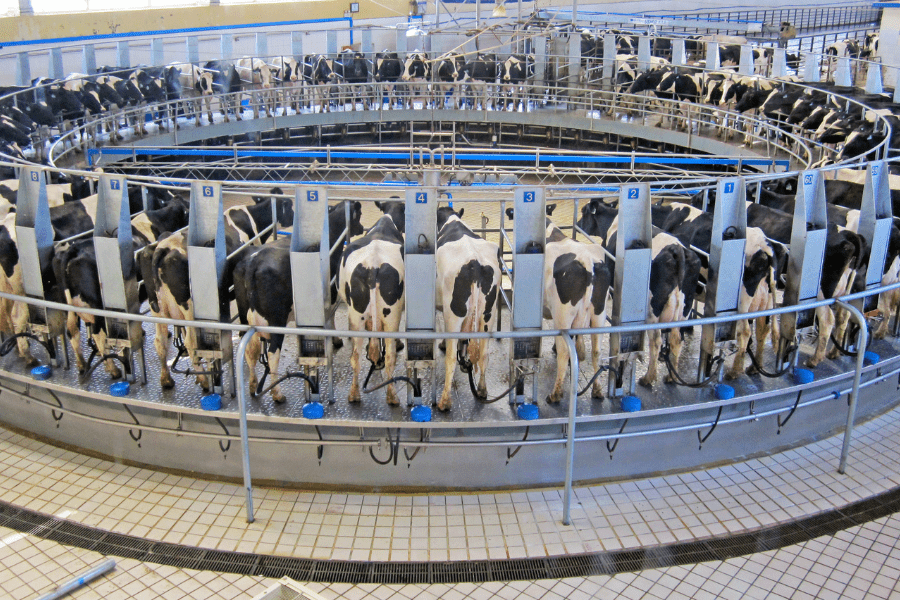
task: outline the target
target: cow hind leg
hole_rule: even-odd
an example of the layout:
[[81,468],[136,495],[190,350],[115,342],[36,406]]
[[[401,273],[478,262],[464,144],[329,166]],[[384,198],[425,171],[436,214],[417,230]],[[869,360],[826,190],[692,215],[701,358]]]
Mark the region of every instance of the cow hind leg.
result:
[[[833,336],[838,342],[843,343],[846,333],[850,315],[850,313],[842,308],[835,306],[835,327],[833,332]],[[839,357],[841,353],[837,345],[833,345],[827,355],[828,359],[835,359]]]
[[174,387],[175,383],[168,368],[167,359],[167,343],[169,331],[167,326],[163,324],[156,324],[156,331],[154,345],[158,355],[160,364],[160,384],[163,389],[170,389]]
[[[281,350],[283,343],[284,335],[273,334],[270,339],[268,350],[268,358],[270,369],[270,375],[273,380],[277,379]],[[287,400],[281,389],[280,385],[276,385],[272,390],[272,398],[277,403],[283,403]]]
[[80,320],[76,313],[71,312],[67,314],[66,323],[66,328],[69,334],[70,341],[76,361],[77,368],[80,374],[83,374],[87,368],[81,349]]
[[[98,350],[101,355],[105,353],[107,334],[99,325],[99,323],[94,323],[92,326],[92,337]],[[115,359],[109,358],[105,360],[105,368],[111,379],[115,380],[122,377],[122,372],[116,364]]]
[[646,387],[652,387],[656,380],[657,376],[657,367],[658,357],[661,345],[661,335],[659,330],[652,330],[647,333],[649,347],[648,366],[647,371],[644,376],[639,379],[639,384]]
[[[592,376],[598,373],[600,367],[599,366],[601,350],[600,343],[600,334],[591,334],[591,348],[592,370]],[[591,394],[593,398],[600,399],[604,398],[603,388],[600,382],[600,378],[596,377],[592,385],[592,390]],[[599,326],[592,323],[592,327]]]
[[248,343],[244,357],[250,372],[248,383],[251,395],[255,395],[258,384],[258,380],[255,368],[261,353],[261,342],[259,334],[255,333]]
[[831,335],[835,326],[835,318],[832,309],[828,306],[816,308],[816,314],[818,321],[818,335],[816,347],[814,354],[806,362],[806,366],[813,368],[817,366],[825,357],[826,349]]
[[750,339],[751,329],[749,321],[745,320],[741,320],[736,323],[736,329],[735,334],[737,350],[734,357],[731,368],[726,372],[725,377],[730,380],[738,378],[744,371],[744,360],[748,343]]
[[359,402],[361,399],[359,384],[359,372],[360,366],[359,362],[361,347],[365,342],[365,338],[351,338],[351,355],[350,359],[352,374],[352,380],[348,400],[350,402]]
[[438,405],[439,410],[446,411],[450,409],[451,405],[451,389],[455,372],[455,363],[458,340],[454,339],[446,339],[445,364],[445,378],[443,390]]
[[[396,363],[397,352],[395,339],[387,339],[385,342],[385,376],[389,378],[393,377],[393,374]],[[399,405],[394,383],[387,385],[386,392],[386,400],[389,405]]]
[[[670,353],[670,361],[673,369],[677,369],[682,345],[682,337],[679,330],[673,329],[667,334]],[[671,371],[667,370],[665,381],[669,383],[675,383],[676,379]]]
[[549,403],[557,403],[561,400],[563,392],[563,381],[565,376],[568,359],[568,346],[562,337],[558,336],[556,340],[557,368],[557,373],[553,389],[546,400]]
[[[12,302],[11,316],[13,332],[17,334],[23,333],[27,330],[28,316],[28,308],[26,304],[19,302]],[[17,346],[19,355],[26,363],[29,368],[37,365],[38,361],[33,355],[30,350],[28,339],[24,337],[20,337],[17,341]]]

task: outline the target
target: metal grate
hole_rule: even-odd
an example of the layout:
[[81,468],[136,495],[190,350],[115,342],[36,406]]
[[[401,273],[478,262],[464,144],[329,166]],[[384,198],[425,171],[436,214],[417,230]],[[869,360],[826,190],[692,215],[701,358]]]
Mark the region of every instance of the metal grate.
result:
[[99,553],[190,569],[319,582],[340,583],[422,584],[550,579],[631,572],[647,569],[726,559],[782,547],[826,535],[888,515],[900,508],[900,486],[883,494],[834,510],[748,533],[718,538],[637,549],[545,558],[446,562],[378,563],[305,559],[213,550],[146,540],[138,537],[108,532],[0,502],[0,526]]

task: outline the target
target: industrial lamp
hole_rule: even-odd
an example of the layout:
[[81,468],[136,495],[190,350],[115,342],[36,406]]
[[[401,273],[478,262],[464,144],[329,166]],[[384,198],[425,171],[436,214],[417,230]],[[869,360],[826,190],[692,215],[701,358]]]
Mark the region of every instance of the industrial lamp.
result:
[[502,18],[507,16],[505,5],[505,0],[495,0],[495,5],[492,12],[492,17],[498,17]]

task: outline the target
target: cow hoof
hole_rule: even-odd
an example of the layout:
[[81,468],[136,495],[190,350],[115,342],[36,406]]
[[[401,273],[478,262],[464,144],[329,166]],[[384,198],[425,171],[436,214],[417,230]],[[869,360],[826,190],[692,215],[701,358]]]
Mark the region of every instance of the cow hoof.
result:
[[446,341],[443,340],[439,343],[438,347],[441,352],[446,352]]
[[551,404],[555,404],[559,403],[561,398],[561,394],[559,395],[558,395],[551,394],[546,397],[546,403]]
[[333,350],[337,351],[343,348],[344,344],[343,340],[340,338],[334,337],[336,338],[332,338],[332,346]]
[[440,411],[445,412],[449,411],[451,407],[451,400],[448,398],[447,400],[441,399],[437,405],[437,407]]
[[26,367],[31,368],[36,366],[40,363],[39,362],[33,355],[28,355],[22,357],[25,361]]
[[[741,371],[733,369],[726,371],[725,376],[725,380],[732,380],[736,379],[741,375]],[[750,369],[747,369],[748,375]]]
[[161,387],[165,390],[172,389],[176,386],[174,380],[170,377],[166,378],[161,378],[160,381]]
[[122,377],[122,373],[120,369],[116,368],[113,369],[108,371],[109,373],[110,378],[114,380],[120,379]]
[[652,380],[645,376],[646,377],[641,377],[638,381],[639,385],[646,387],[651,388],[654,382]]
[[840,351],[835,347],[834,346],[827,354],[827,358],[831,360],[837,359],[840,355]]
[[386,396],[386,400],[387,404],[391,406],[395,406],[399,405],[399,402],[396,396],[396,393],[392,392],[388,392]]
[[820,360],[816,360],[815,358],[810,358],[806,361],[805,362],[805,366],[809,368],[815,368],[819,364]]
[[282,394],[281,393],[277,394],[277,395],[273,393],[272,398],[274,402],[278,404],[282,404],[286,401],[286,397]]
[[351,392],[348,397],[348,402],[352,403],[356,403],[361,401],[361,396],[359,392],[357,390],[355,393],[351,391]]
[[591,398],[597,400],[604,400],[605,396],[601,387],[597,386],[593,386],[591,393]]

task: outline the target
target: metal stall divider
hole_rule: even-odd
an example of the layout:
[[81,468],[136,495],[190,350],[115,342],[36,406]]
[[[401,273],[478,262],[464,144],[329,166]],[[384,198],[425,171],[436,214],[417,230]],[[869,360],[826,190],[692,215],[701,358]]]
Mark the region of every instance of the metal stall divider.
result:
[[[611,318],[612,325],[640,324],[646,321],[649,303],[649,284],[652,255],[652,237],[649,184],[630,184],[622,187],[620,191],[617,238],[615,252],[615,269],[613,302]],[[610,373],[608,389],[611,398],[633,393],[635,380],[634,353],[644,350],[644,331],[629,333],[610,334]]]
[[[816,300],[819,293],[827,233],[827,218],[824,182],[821,172],[809,169],[800,173],[800,184],[795,202],[783,305],[799,305]],[[781,336],[777,353],[779,369],[785,369],[791,361],[796,366],[799,353],[795,352],[791,360],[786,356],[788,348],[796,343],[798,330],[814,326],[814,309],[801,309],[797,313],[784,313],[781,318]]]
[[[100,176],[93,240],[104,309],[126,313],[139,314],[140,305],[132,239],[131,217],[126,177],[105,174]],[[143,350],[143,332],[140,322],[106,316],[106,348],[98,348],[101,355],[122,352],[126,381],[135,382],[134,351],[140,352],[142,384],[146,384],[146,362]]]
[[[226,291],[222,287],[227,252],[225,243],[224,220],[224,210],[219,182],[193,181],[191,187],[187,250],[190,286],[194,309],[194,318],[199,321],[230,322],[230,310]],[[197,345],[196,356],[212,364],[213,380],[211,386],[213,393],[224,393],[223,369],[226,363],[231,365],[231,394],[235,394],[234,372],[231,331],[200,328],[197,332]]]
[[[544,189],[516,187],[514,202],[514,239],[513,272],[512,327],[513,331],[538,331],[542,329],[544,256],[546,240],[546,202]],[[538,374],[542,337],[514,338],[510,340],[510,383],[518,382],[514,389],[510,390],[510,404],[525,404],[524,378],[530,371],[532,379],[532,402],[536,403],[538,399]]]
[[[23,284],[26,296],[44,300],[61,301],[61,298],[46,297],[49,290],[44,288],[44,275],[51,267],[54,232],[51,224],[44,172],[38,167],[23,166],[20,171],[19,186],[17,195],[15,225],[16,233],[16,242],[23,279]],[[68,353],[65,341],[65,312],[35,306],[29,304],[26,333],[39,341],[48,349],[53,366],[69,366]]]
[[[876,161],[868,164],[861,205],[857,232],[865,238],[870,246],[870,255],[866,273],[865,286],[867,290],[881,285],[893,221],[888,165],[881,161]],[[878,295],[870,295],[863,300],[853,303],[864,313],[874,310],[878,304]],[[855,336],[850,336],[848,331],[848,340],[855,340]],[[890,319],[890,315],[885,315],[885,319]],[[898,323],[894,323],[896,331]]]
[[[328,196],[325,187],[296,187],[294,202],[294,218],[290,246],[290,260],[295,322],[298,327],[315,327],[334,329],[334,307],[330,295],[330,284],[331,278],[329,257]],[[333,351],[332,338],[328,336],[298,335],[298,365],[308,377],[314,368],[318,390],[306,385],[306,401],[312,403],[319,402],[322,390],[321,368],[325,366],[328,376],[328,388],[324,396],[329,403],[334,402]],[[305,416],[313,411],[309,409],[304,411]]]
[[[704,317],[737,313],[744,267],[747,219],[746,214],[746,183],[744,177],[720,178],[717,184],[716,195],[708,260],[709,260],[704,311]],[[715,355],[722,356],[724,343],[735,340],[736,320],[715,325],[704,325],[702,329],[700,360],[698,380],[712,375]],[[723,363],[719,362],[717,377],[720,382],[724,372]]]
[[[436,269],[435,256],[437,228],[438,180],[436,170],[424,173],[424,182],[427,187],[414,187],[406,190],[405,207],[405,280],[409,290],[409,282],[415,282],[416,293],[406,293],[406,332],[435,332]],[[406,339],[407,375],[416,385],[421,395],[416,396],[414,386],[407,386],[407,402],[424,421],[430,420],[430,407],[436,403],[435,361],[437,340]],[[422,405],[420,370],[430,370],[431,400],[428,410],[417,409],[415,405]]]

